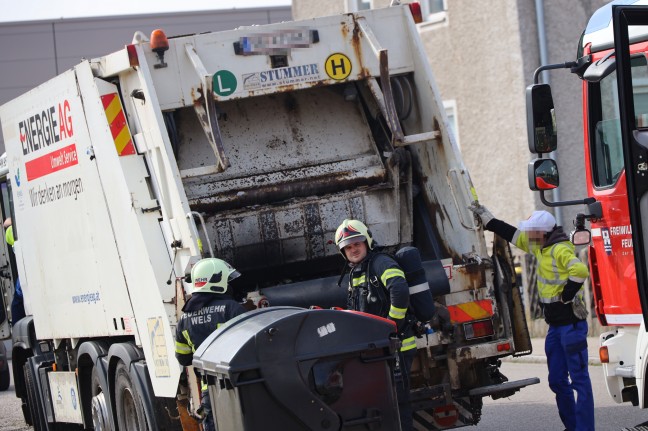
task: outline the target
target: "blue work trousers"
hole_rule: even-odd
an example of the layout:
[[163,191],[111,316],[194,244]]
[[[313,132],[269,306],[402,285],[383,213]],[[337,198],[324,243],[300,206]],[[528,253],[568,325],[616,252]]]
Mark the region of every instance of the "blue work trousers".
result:
[[545,343],[545,349],[549,373],[548,380],[550,388],[556,395],[556,400],[561,420],[568,431],[595,431],[593,392],[588,370],[587,335],[588,330],[586,320],[572,324],[556,326],[550,324]]

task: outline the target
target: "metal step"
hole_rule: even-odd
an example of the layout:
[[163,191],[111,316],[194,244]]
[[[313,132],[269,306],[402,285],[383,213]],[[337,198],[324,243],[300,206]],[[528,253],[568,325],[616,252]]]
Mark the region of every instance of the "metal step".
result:
[[504,391],[520,389],[527,386],[540,383],[540,379],[536,377],[533,378],[523,379],[522,380],[507,382],[501,384],[491,385],[473,389],[469,391],[469,396],[486,396],[500,392]]

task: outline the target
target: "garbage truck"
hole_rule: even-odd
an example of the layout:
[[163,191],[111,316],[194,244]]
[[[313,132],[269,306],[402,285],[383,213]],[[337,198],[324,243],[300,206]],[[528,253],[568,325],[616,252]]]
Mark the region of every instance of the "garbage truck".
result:
[[[186,277],[197,260],[212,256],[226,260],[244,275],[235,281],[235,297],[250,308],[295,307],[345,307],[348,286],[337,281],[345,264],[333,241],[334,230],[345,217],[364,221],[385,253],[411,245],[419,250],[435,301],[448,307],[451,322],[436,329],[423,321],[412,372],[411,397],[417,429],[447,429],[478,423],[484,397],[508,397],[538,378],[510,381],[500,372],[501,358],[532,352],[521,296],[507,243],[496,238],[490,256],[483,232],[467,207],[478,198],[451,132],[416,26],[421,7],[411,4],[296,22],[237,28],[231,31],[168,37],[159,29],[148,36],[138,32],[123,50],[84,61],[0,107],[0,119],[7,154],[2,161],[1,216],[12,219],[13,246],[2,245],[3,337],[13,336],[12,369],[25,420],[37,430],[56,429],[194,429],[199,389],[194,370],[181,368],[174,356],[174,331],[192,286]],[[8,327],[9,307],[17,280],[22,288],[27,317]]]
[[550,85],[536,82],[527,89],[530,151],[541,155],[529,164],[529,186],[541,193],[541,198],[548,206],[583,205],[585,211],[577,215],[571,240],[578,245],[587,245],[594,307],[599,323],[606,329],[600,336],[600,359],[609,396],[618,403],[629,402],[641,408],[648,407],[646,376],[648,369],[648,285],[646,253],[646,160],[648,156],[645,137],[648,124],[648,106],[646,102],[648,22],[648,1],[613,1],[596,11],[589,21],[578,44],[578,55],[575,61],[543,66],[537,70],[568,69],[582,80],[582,90],[585,183],[587,198],[570,201],[549,201],[543,194],[560,186],[559,173],[555,161],[545,156],[558,147],[556,124],[560,122],[560,104],[554,108]]

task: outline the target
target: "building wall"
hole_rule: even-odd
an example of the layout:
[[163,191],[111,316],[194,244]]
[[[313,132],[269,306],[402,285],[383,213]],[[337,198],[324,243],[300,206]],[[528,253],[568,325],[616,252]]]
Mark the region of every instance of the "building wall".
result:
[[[447,0],[446,20],[440,23],[420,25],[420,34],[443,99],[455,101],[459,141],[463,156],[482,203],[498,217],[514,224],[527,217],[535,209],[550,209],[540,202],[539,194],[528,189],[527,164],[535,156],[528,151],[525,88],[532,83],[534,70],[540,65],[540,54],[536,7],[542,5],[545,17],[545,33],[549,63],[561,63],[574,60],[580,35],[592,13],[608,1],[602,0],[503,0],[493,1]],[[582,130],[581,81],[566,70],[549,72],[558,118],[559,149],[557,159],[561,177],[560,196],[562,200],[584,198],[585,194]],[[293,15],[298,19],[343,12],[347,0],[320,2],[313,0],[293,0]],[[558,208],[559,222],[570,230],[576,213],[586,211],[584,206]],[[373,7],[385,7],[389,0],[375,0]],[[551,202],[552,193],[546,195]]]
[[[162,28],[168,36],[228,30],[241,26],[287,21],[292,19],[290,6],[280,7],[209,11],[185,13],[109,17],[103,18],[91,18],[5,24],[0,24],[0,105],[12,99],[77,64],[84,58],[98,57],[119,50],[131,42],[135,31],[141,31],[148,36],[155,28]],[[4,143],[0,133],[0,153],[4,151]]]
[[292,5],[292,14],[295,20],[302,20],[316,17],[327,16],[337,14],[345,13],[345,5],[344,0],[329,0],[325,1],[317,0],[293,0]]
[[455,100],[456,106],[460,145],[464,159],[482,203],[490,209],[495,216],[513,223],[530,212],[533,206],[533,197],[527,188],[526,167],[529,158],[526,141],[526,131],[523,66],[516,0],[502,0],[495,2],[475,2],[464,0],[448,1],[447,18],[445,22],[421,27],[421,36],[444,100]]

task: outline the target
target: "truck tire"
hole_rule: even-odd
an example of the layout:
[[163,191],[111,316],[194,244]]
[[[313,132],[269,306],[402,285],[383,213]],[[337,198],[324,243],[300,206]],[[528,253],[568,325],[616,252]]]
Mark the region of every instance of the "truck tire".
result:
[[38,403],[38,396],[35,378],[29,363],[26,363],[23,368],[24,372],[26,390],[28,398],[28,406],[34,431],[46,431],[47,429],[43,412]]
[[0,391],[4,391],[8,389],[10,385],[10,373],[8,367],[7,369],[0,372]]
[[110,430],[110,423],[109,416],[110,412],[108,410],[106,402],[105,392],[101,385],[97,368],[93,366],[91,378],[91,391],[92,396],[91,403],[92,420],[94,429],[96,431],[106,431]]
[[115,399],[117,418],[117,426],[119,430],[136,430],[145,431],[149,429],[144,411],[142,399],[136,387],[133,383],[127,367],[121,360],[116,367],[115,380]]

